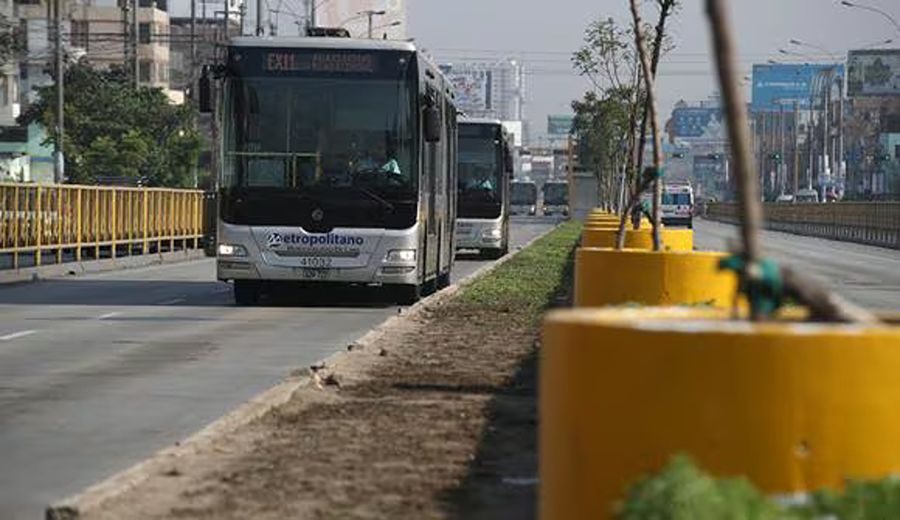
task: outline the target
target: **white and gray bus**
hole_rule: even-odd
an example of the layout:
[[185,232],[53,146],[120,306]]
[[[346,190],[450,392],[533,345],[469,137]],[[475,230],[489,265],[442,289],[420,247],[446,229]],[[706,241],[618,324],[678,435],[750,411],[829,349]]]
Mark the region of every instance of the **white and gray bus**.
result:
[[499,258],[506,254],[509,248],[510,180],[513,173],[512,157],[510,147],[510,137],[499,120],[464,119],[459,122],[458,183],[457,229],[456,242],[457,249],[477,249],[484,256]]
[[533,216],[537,214],[538,194],[537,184],[533,181],[529,180],[515,180],[511,186],[511,215],[528,215]]
[[[213,69],[220,88],[217,116],[221,122],[217,262],[218,279],[232,282],[236,304],[254,305],[271,287],[288,284],[318,288],[332,283],[382,286],[391,290],[391,298],[409,304],[425,292],[448,285],[455,249],[457,112],[451,86],[436,66],[410,42],[340,38],[239,38],[227,45],[225,63]],[[207,75],[201,82],[201,109],[212,84]]]

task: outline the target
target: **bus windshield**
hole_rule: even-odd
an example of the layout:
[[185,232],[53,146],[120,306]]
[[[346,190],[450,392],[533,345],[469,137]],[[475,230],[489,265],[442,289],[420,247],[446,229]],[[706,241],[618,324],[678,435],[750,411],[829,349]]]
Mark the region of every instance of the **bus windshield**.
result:
[[501,216],[503,192],[501,158],[502,149],[499,137],[499,127],[481,124],[464,124],[459,125],[459,138],[458,181],[459,188],[458,207],[458,216],[462,218],[497,218]]
[[537,196],[537,189],[535,183],[513,183],[511,186],[511,204],[518,205],[532,205],[536,204]]
[[[410,78],[414,72],[410,53],[363,51],[353,54],[333,52],[320,62],[327,65],[320,74],[308,70],[317,64],[314,49],[292,49],[288,55],[311,59],[302,74],[252,75],[235,74],[225,82],[224,155],[221,184],[223,191],[222,219],[229,223],[253,225],[295,225],[314,228],[309,216],[319,208],[319,222],[326,226],[407,228],[414,224],[417,211],[418,189],[415,99]],[[240,50],[245,60],[279,63],[257,49]],[[346,74],[345,62],[357,66],[368,58],[367,73]],[[284,68],[301,62],[297,58],[282,61]],[[248,65],[241,70],[259,71]]]
[[551,205],[566,205],[568,202],[568,186],[564,183],[545,183],[543,188],[544,198],[544,204]]
[[662,204],[667,205],[692,205],[691,197],[689,193],[663,193]]

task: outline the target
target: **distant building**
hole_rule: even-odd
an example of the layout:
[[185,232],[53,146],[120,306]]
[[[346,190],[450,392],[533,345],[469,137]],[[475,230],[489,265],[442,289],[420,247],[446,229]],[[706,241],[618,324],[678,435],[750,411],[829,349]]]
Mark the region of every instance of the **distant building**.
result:
[[522,64],[514,60],[503,60],[495,62],[467,62],[445,63],[440,67],[454,86],[459,108],[467,117],[496,119],[507,122],[518,129],[523,135],[517,137],[517,142],[524,143],[528,142],[525,108],[526,91],[525,74]]
[[[64,50],[69,60],[84,59],[98,68],[107,68],[114,65],[126,67],[126,29],[130,24],[123,9],[115,5],[98,5],[94,3],[67,2],[65,6],[66,14],[62,23]],[[143,85],[168,88],[169,80],[169,18],[164,4],[141,2],[138,14],[138,80]],[[50,78],[44,71],[52,61],[53,55],[47,23],[47,7],[45,1],[39,0],[33,3],[19,4],[18,9],[26,44],[26,56],[21,68],[22,93],[29,99],[33,99],[33,87],[49,84]]]
[[[720,98],[712,97],[706,100],[694,103],[679,101],[675,106],[665,128],[668,138],[664,146],[667,181],[689,181],[694,185],[698,196],[726,198],[728,191],[727,155],[728,143],[727,132]],[[652,149],[648,147],[644,151],[644,160],[647,165],[652,159]]]
[[191,56],[191,17],[170,17],[170,85],[172,89],[185,90],[198,78],[203,65],[212,63],[215,57],[216,41],[226,41],[228,36],[234,36],[240,33],[240,22],[232,17],[229,21],[227,35],[222,19],[208,18],[202,18],[198,16],[195,22],[196,62],[192,69]]

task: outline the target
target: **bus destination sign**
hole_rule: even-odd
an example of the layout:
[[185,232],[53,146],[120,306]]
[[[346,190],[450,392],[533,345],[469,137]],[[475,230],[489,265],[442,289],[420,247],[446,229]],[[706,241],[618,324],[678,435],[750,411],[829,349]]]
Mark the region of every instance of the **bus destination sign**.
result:
[[376,72],[376,63],[375,56],[370,53],[329,53],[325,52],[305,53],[278,51],[272,51],[265,54],[265,72],[273,73],[312,72],[335,73],[366,73],[371,74]]

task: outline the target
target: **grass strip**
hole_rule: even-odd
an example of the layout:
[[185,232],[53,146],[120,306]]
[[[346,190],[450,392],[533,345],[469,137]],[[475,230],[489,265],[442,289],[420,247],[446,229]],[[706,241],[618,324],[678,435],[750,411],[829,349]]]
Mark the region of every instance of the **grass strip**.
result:
[[533,319],[538,319],[543,311],[553,300],[566,278],[571,275],[573,252],[582,231],[582,223],[573,221],[564,223],[520,252],[514,257],[487,275],[475,281],[464,289],[458,300],[458,304],[475,304],[481,307],[506,309],[513,308],[523,312]]

